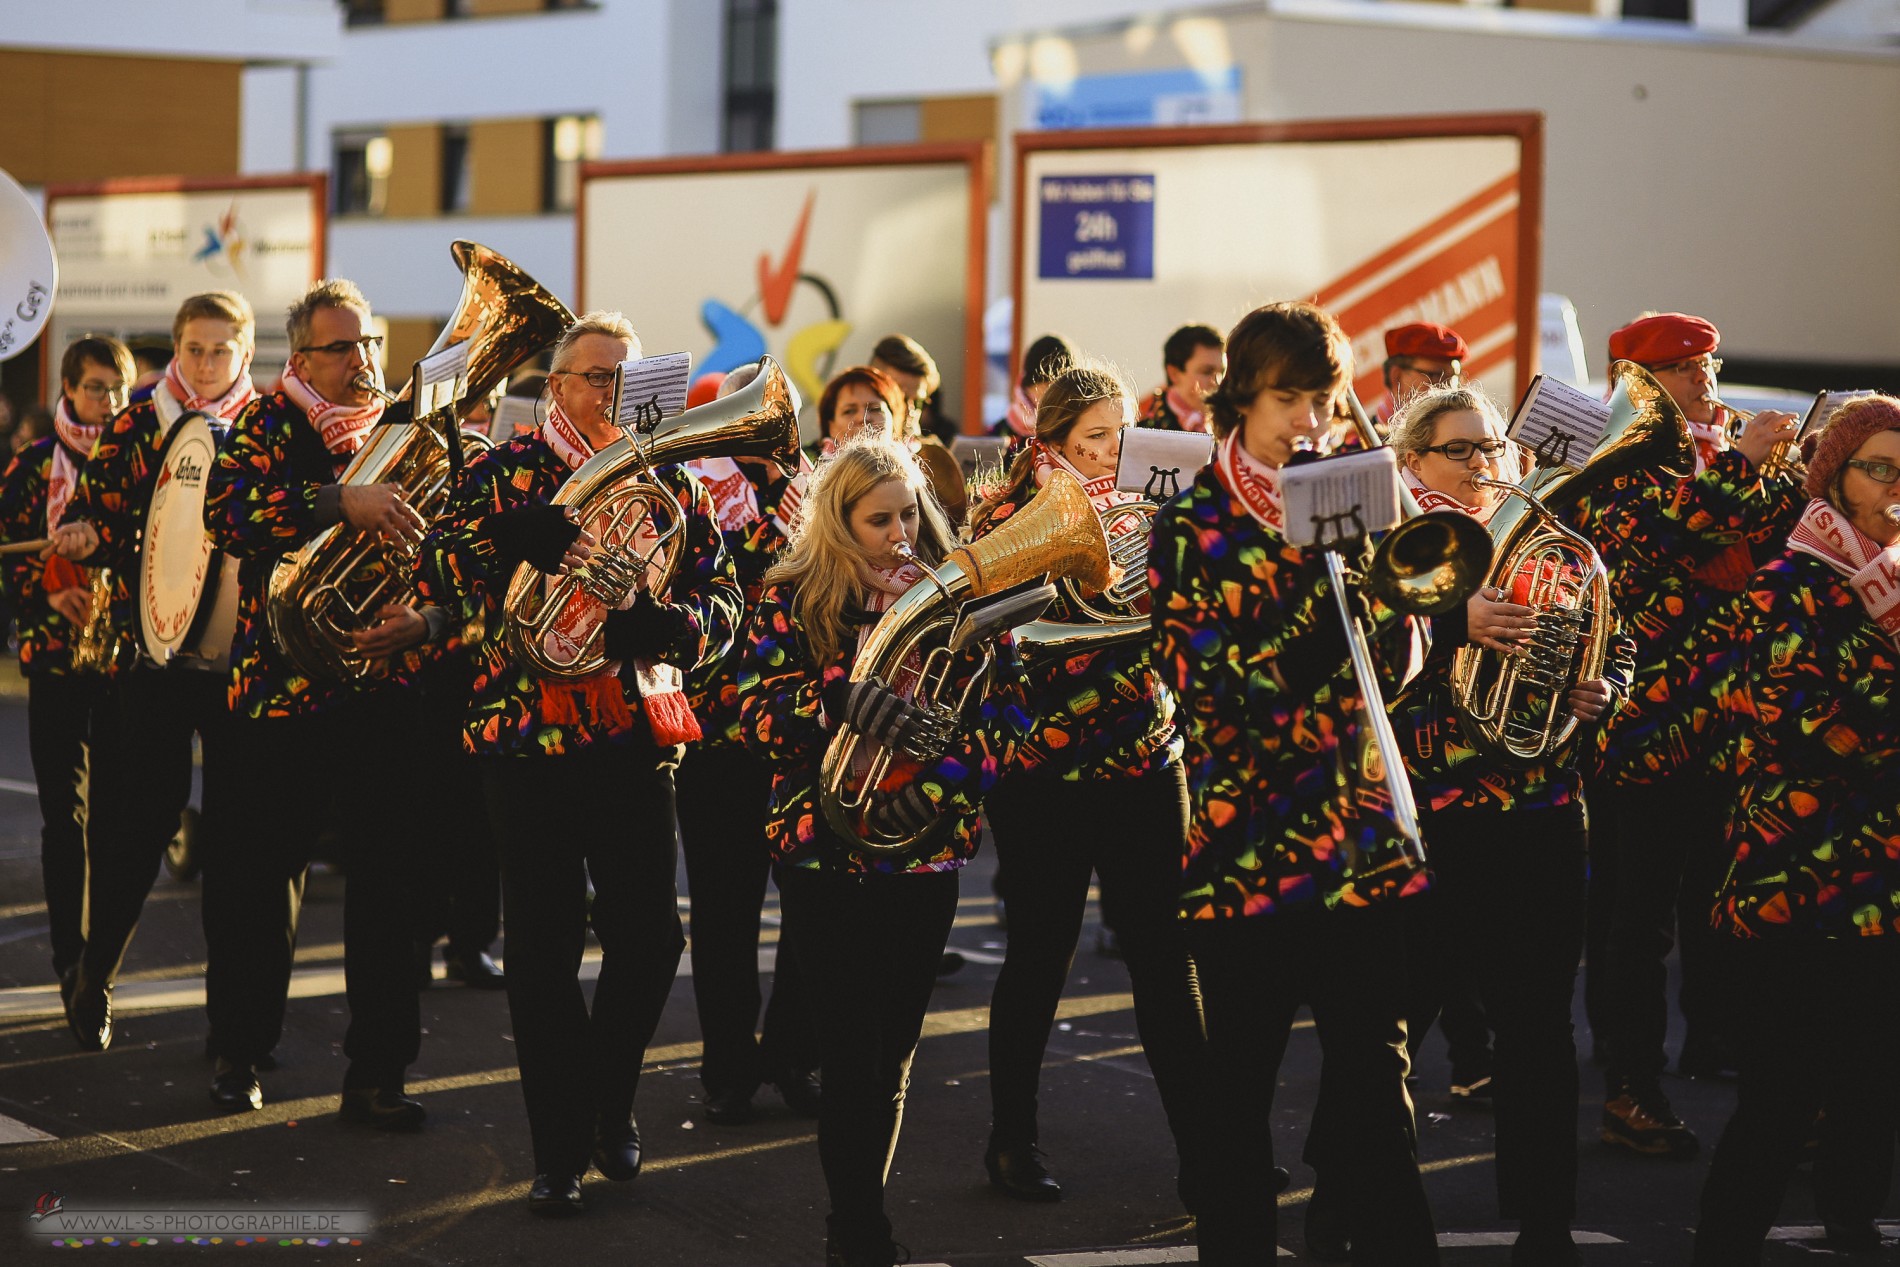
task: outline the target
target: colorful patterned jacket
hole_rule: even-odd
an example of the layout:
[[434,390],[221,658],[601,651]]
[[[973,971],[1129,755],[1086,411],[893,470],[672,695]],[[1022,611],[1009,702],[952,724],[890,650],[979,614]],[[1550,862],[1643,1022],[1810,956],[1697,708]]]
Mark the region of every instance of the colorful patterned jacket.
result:
[[[53,609],[43,582],[46,566],[35,551],[0,556],[0,576],[13,603],[20,642],[19,663],[24,676],[71,674],[71,644],[76,632],[68,620]],[[0,541],[27,541],[46,537],[46,497],[57,437],[46,436],[29,444],[17,454],[0,478]]]
[[208,480],[204,519],[214,545],[239,559],[239,603],[229,701],[234,713],[255,720],[325,712],[346,700],[353,691],[407,686],[418,680],[428,659],[457,650],[456,638],[411,649],[383,662],[379,672],[358,686],[310,679],[296,669],[271,634],[265,606],[269,578],[276,564],[340,518],[338,495],[321,491],[333,487],[348,461],[339,462],[325,447],[303,410],[279,392],[258,397],[237,417],[219,450]]
[[1175,431],[1185,430],[1167,398],[1167,388],[1163,386],[1155,390],[1143,400],[1137,416],[1137,425],[1145,428]]
[[[1320,552],[1301,550],[1266,529],[1223,489],[1211,467],[1157,517],[1150,554],[1158,671],[1177,697],[1187,729],[1186,764],[1193,809],[1183,871],[1182,914],[1197,919],[1271,915],[1321,904],[1360,906],[1421,890],[1427,885],[1422,872],[1390,884],[1356,885],[1345,880],[1349,851],[1378,849],[1398,838],[1381,785],[1370,779],[1349,780],[1345,767],[1360,732],[1364,702],[1348,661],[1311,695],[1279,683],[1275,659],[1300,639],[1340,620]],[[1412,622],[1376,606],[1372,650],[1389,697],[1410,651]]]
[[[773,520],[791,483],[777,467],[741,462],[739,466],[757,496],[760,518],[742,529],[721,532],[724,545],[734,564],[744,603],[738,624],[744,625],[745,614],[755,607],[763,589],[763,576],[787,541]],[[738,664],[744,649],[744,638],[734,637],[728,650],[693,673],[686,684],[690,703],[704,733],[704,746],[738,746],[742,740],[737,682]]]
[[1730,448],[1693,479],[1674,481],[1647,470],[1623,473],[1597,494],[1581,499],[1567,518],[1602,554],[1624,630],[1636,640],[1635,680],[1619,711],[1599,730],[1595,765],[1602,778],[1614,784],[1650,784],[1707,768],[1711,716],[1705,703],[1726,663],[1743,649],[1719,636],[1722,625],[1705,626],[1706,619],[1737,592],[1752,569],[1750,551],[1779,549],[1807,501],[1790,478],[1765,479],[1739,451]]
[[[978,806],[1013,758],[1015,747],[1031,729],[1025,680],[1012,640],[998,639],[995,663],[975,719],[936,763],[913,776],[948,823],[929,839],[921,852],[896,856],[855,852],[831,830],[819,802],[820,766],[832,738],[822,711],[822,690],[830,682],[847,677],[856,652],[850,648],[824,665],[816,664],[794,609],[795,586],[783,583],[768,587],[750,618],[739,676],[744,743],[771,764],[773,773],[767,840],[776,865],[850,872],[908,873],[957,869],[969,861],[978,846]],[[957,692],[966,686],[976,658],[966,651],[954,675]]]
[[[1018,746],[1011,772],[1035,773],[1069,782],[1137,777],[1169,767],[1180,758],[1185,741],[1177,723],[1175,698],[1153,668],[1151,639],[1144,637],[1066,656],[1027,661],[1026,672],[1037,724]],[[1019,493],[1000,503],[973,536],[979,540],[998,529],[1025,504]],[[1043,617],[1047,621],[1073,621],[1076,617],[1067,594],[1061,593]]]
[[[597,677],[584,689],[545,682],[511,657],[505,642],[503,604],[515,570],[499,558],[484,522],[487,516],[535,502],[550,502],[572,473],[563,460],[536,435],[503,442],[465,467],[443,515],[420,547],[417,584],[426,601],[450,608],[452,625],[482,628],[463,736],[465,751],[482,756],[565,755],[599,745],[652,743],[649,722],[630,678]],[[711,497],[691,474],[672,466],[659,468],[659,477],[680,505],[684,526],[674,548],[680,552],[668,600],[688,616],[680,637],[663,657],[666,663],[691,674],[727,651],[740,619],[741,599],[732,561],[715,526]]]
[[1745,703],[1736,755],[1742,792],[1727,834],[1735,859],[1715,903],[1714,926],[1741,937],[1818,939],[1900,934],[1900,654],[1868,617],[1856,594],[1839,574],[1817,558],[1789,551],[1754,575],[1747,587]]

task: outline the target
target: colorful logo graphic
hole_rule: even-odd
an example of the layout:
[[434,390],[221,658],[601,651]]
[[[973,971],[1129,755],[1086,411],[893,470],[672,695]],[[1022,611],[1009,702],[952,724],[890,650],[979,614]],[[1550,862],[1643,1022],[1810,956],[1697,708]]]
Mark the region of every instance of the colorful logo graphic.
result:
[[701,307],[701,320],[714,341],[714,348],[700,361],[703,373],[724,372],[757,360],[768,352],[767,331],[777,332],[786,321],[800,284],[813,288],[830,316],[808,323],[782,337],[782,363],[804,400],[815,400],[832,372],[837,352],[854,327],[844,320],[836,291],[828,281],[801,268],[816,198],[816,189],[809,191],[782,255],[775,261],[769,252],[761,252],[757,261],[758,292],[738,309],[716,299],[707,299]]
[[33,1210],[30,1215],[31,1220],[36,1222],[63,1212],[63,1200],[60,1192],[48,1190],[41,1193],[35,1202]]
[[203,226],[204,243],[192,256],[193,262],[202,262],[212,266],[222,263],[241,279],[245,277],[244,256],[248,244],[234,199],[225,212],[212,224]]

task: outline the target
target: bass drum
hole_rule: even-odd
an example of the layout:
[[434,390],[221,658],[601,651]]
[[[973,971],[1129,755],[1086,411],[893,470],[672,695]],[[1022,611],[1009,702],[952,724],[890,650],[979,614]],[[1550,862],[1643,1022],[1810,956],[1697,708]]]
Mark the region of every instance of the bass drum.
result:
[[238,591],[236,560],[214,550],[203,520],[208,474],[228,425],[198,411],[182,415],[166,439],[146,520],[139,575],[138,608],[142,645],[155,663],[218,671],[228,669],[236,622]]

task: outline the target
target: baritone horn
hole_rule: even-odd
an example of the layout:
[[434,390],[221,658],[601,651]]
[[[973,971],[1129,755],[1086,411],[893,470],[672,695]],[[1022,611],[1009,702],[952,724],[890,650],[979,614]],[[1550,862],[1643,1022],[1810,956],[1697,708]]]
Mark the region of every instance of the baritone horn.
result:
[[759,374],[745,388],[661,422],[649,438],[636,431],[600,450],[569,477],[555,496],[553,505],[577,507],[577,521],[599,541],[592,561],[567,576],[550,578],[525,562],[517,567],[504,599],[504,635],[511,654],[540,678],[578,681],[608,668],[602,624],[580,629],[590,612],[618,607],[636,586],[663,595],[677,570],[682,514],[672,491],[655,477],[655,467],[719,456],[764,458],[791,475],[798,463],[798,393],[776,360],[763,356]]

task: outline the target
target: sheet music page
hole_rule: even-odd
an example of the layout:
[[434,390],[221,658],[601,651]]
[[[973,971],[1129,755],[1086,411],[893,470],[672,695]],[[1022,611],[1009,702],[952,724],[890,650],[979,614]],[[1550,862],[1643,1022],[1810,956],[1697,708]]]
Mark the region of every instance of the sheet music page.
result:
[[526,397],[504,396],[496,408],[490,429],[490,439],[498,443],[533,432],[539,426],[536,414],[536,399]]
[[663,421],[683,413],[691,375],[692,355],[686,351],[624,361],[617,369],[614,419],[620,429],[650,433]]
[[456,402],[465,387],[471,344],[464,340],[429,354],[416,363],[416,383],[414,415],[419,418]]
[[1544,375],[1537,375],[1507,430],[1507,437],[1531,451],[1540,467],[1567,467],[1580,470],[1608,431],[1612,416],[1611,405],[1571,385]]
[[1394,527],[1400,520],[1400,488],[1396,456],[1388,446],[1281,468],[1281,482],[1285,505],[1285,537],[1292,544],[1325,547]]
[[1802,437],[1825,426],[1834,411],[1840,407],[1854,400],[1877,394],[1872,388],[1847,391],[1834,391],[1824,390],[1820,392],[1798,428],[1797,436]]
[[1155,502],[1164,503],[1186,491],[1200,472],[1213,458],[1214,438],[1207,434],[1129,427],[1122,432],[1116,487],[1120,491],[1139,493]]

